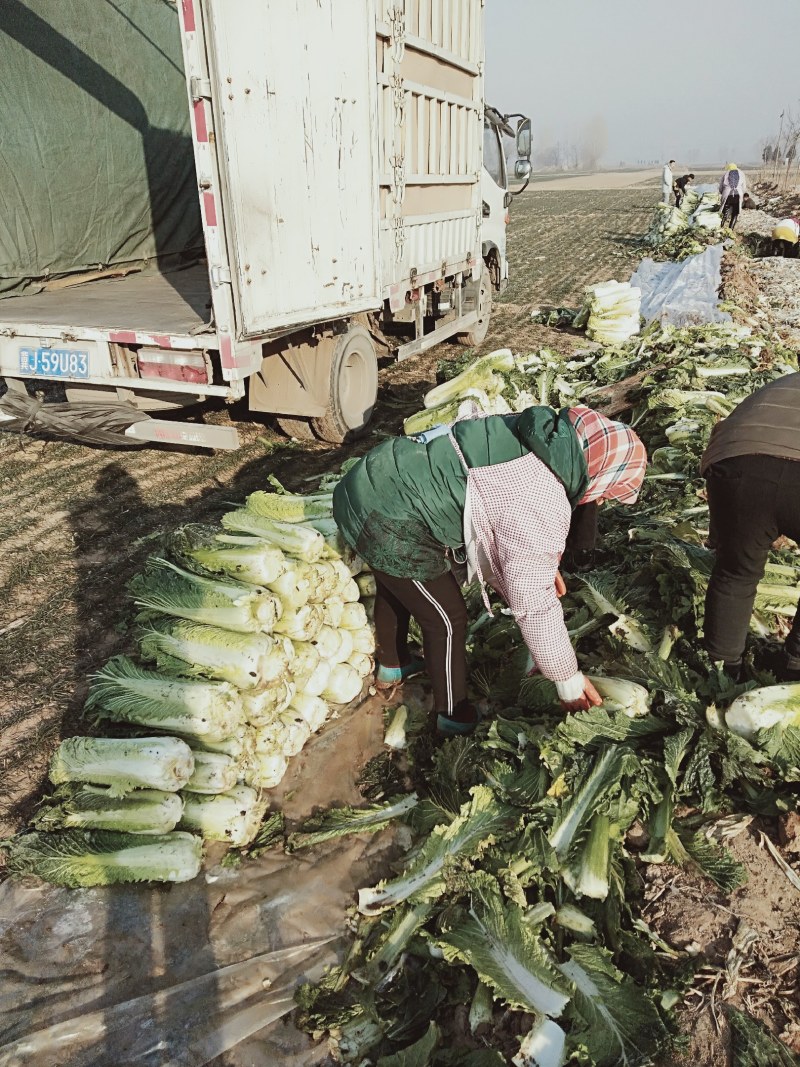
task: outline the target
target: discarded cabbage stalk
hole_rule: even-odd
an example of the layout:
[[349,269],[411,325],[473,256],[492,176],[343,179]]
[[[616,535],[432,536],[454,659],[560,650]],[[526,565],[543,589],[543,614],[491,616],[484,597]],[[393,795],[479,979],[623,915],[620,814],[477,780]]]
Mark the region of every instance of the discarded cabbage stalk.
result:
[[384,744],[391,749],[398,751],[405,749],[407,746],[406,725],[408,717],[408,708],[404,705],[400,705],[395,709],[389,726],[386,731],[384,738]]
[[778,728],[782,731],[788,728],[800,728],[800,683],[764,687],[747,692],[736,698],[725,715],[725,722],[730,730],[750,741],[756,741],[760,731]]
[[511,1059],[515,1067],[561,1067],[564,1061],[566,1033],[554,1020],[543,1018],[532,1028],[521,1042],[519,1052]]

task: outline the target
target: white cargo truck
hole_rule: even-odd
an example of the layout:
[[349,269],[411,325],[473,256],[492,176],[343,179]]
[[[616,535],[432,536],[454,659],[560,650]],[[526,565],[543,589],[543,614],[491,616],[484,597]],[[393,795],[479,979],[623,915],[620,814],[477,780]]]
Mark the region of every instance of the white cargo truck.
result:
[[[166,412],[217,396],[231,402],[247,397],[251,411],[273,413],[292,436],[341,441],[365,428],[377,398],[379,355],[406,358],[454,335],[470,345],[484,340],[493,297],[507,283],[506,229],[510,181],[525,181],[530,170],[531,122],[519,115],[510,120],[484,105],[484,0],[177,0],[119,0],[109,7],[87,0],[86,21],[68,17],[52,0],[3,0],[0,10],[0,60],[15,91],[0,112],[0,180],[14,169],[17,200],[0,225],[0,372],[10,389],[0,408],[19,414],[30,402],[33,425],[46,427],[48,408],[32,398],[42,379],[62,383],[67,404],[59,405],[59,425],[90,403],[102,404],[133,439],[231,449],[239,444],[235,428],[164,418]],[[515,174],[507,175],[503,137],[515,138]],[[30,153],[41,152],[40,169],[21,179]]]

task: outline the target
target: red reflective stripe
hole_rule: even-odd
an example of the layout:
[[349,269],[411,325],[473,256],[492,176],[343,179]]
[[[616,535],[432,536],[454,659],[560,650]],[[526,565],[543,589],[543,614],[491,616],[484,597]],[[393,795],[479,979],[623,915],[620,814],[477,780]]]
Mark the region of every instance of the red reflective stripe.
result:
[[136,333],[132,331],[113,331],[108,334],[111,342],[122,344],[136,344],[137,340]]
[[153,340],[155,344],[161,348],[168,349],[172,349],[172,341],[170,337],[166,335],[153,335]]
[[184,23],[184,27],[187,32],[191,32],[195,30],[195,17],[193,0],[182,0],[182,4]]
[[216,207],[214,194],[206,191],[203,195],[206,224],[209,226],[217,226],[217,221]]
[[196,138],[198,142],[206,143],[209,141],[204,102],[203,100],[197,100],[193,102],[193,109],[195,125]]
[[221,363],[224,368],[231,369],[236,367],[236,360],[234,354],[230,335],[221,335],[220,340],[220,353]]

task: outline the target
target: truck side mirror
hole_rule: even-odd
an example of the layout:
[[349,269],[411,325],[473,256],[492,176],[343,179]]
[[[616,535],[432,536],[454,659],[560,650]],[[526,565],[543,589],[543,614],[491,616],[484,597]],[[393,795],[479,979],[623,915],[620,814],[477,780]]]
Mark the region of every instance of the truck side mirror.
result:
[[[516,133],[516,149],[518,160],[530,160],[532,149],[532,126],[530,118],[523,118],[518,121]],[[522,177],[518,173],[516,177]]]
[[515,178],[519,180],[526,180],[530,178],[532,168],[528,159],[518,159],[515,164],[514,170]]

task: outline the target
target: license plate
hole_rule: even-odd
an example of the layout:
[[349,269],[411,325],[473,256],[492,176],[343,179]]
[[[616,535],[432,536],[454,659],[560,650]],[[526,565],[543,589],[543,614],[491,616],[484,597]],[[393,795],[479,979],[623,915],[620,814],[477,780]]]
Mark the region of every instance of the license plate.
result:
[[89,352],[62,348],[21,347],[19,351],[19,372],[22,377],[40,376],[52,378],[89,378]]

